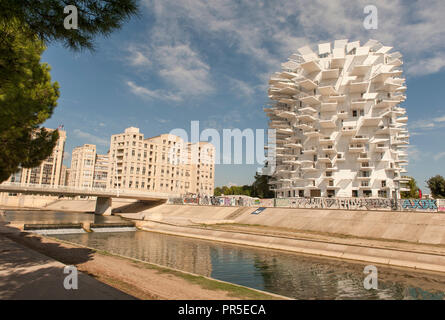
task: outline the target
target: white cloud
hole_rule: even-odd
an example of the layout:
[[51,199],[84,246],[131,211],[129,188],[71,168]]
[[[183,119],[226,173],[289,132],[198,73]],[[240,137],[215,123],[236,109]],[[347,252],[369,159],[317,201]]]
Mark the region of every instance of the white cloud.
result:
[[279,63],[303,45],[345,38],[366,41],[371,38],[377,39],[401,52],[405,56],[406,70],[410,75],[422,75],[437,72],[445,66],[445,30],[442,17],[445,10],[445,0],[419,0],[408,3],[401,0],[390,1],[382,0],[372,1],[378,10],[378,30],[365,30],[363,26],[364,15],[363,8],[369,4],[368,0],[351,1],[347,0],[324,0],[252,1],[188,0],[144,0],[146,7],[155,17],[154,27],[150,30],[151,40],[160,43],[177,43],[181,40],[189,43],[195,34],[202,41],[223,44],[227,50],[234,51],[249,57],[248,63],[261,63],[261,70],[271,72],[279,67]]
[[144,98],[156,99],[167,100],[176,101],[180,101],[183,99],[182,98],[178,96],[168,92],[166,92],[162,90],[151,90],[147,88],[140,86],[136,85],[135,83],[131,81],[127,81],[127,85],[134,94]]
[[445,152],[441,152],[433,156],[434,160],[437,161],[440,159],[444,158],[445,156]]
[[109,139],[105,139],[83,131],[79,129],[74,129],[73,134],[77,137],[85,140],[85,143],[90,143],[104,146],[108,146],[109,144]]

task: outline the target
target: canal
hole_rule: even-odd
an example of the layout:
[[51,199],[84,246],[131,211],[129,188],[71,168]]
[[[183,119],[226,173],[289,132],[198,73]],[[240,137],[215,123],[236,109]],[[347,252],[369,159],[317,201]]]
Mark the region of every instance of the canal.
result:
[[[209,277],[298,299],[445,299],[445,276],[382,267],[378,267],[378,290],[365,290],[363,284],[365,263],[354,263],[282,252],[194,239],[143,231],[119,232],[51,235],[54,237],[97,249]],[[120,217],[104,217],[81,213],[45,212],[35,213],[6,211],[1,219],[8,221],[26,221],[26,223],[58,223],[90,221],[91,222],[114,222],[119,221]]]

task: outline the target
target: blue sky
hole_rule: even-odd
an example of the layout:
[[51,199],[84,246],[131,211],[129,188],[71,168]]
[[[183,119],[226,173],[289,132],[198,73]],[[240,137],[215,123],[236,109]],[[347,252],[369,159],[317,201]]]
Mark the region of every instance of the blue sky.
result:
[[[96,52],[75,53],[52,43],[41,59],[52,66],[51,76],[61,87],[61,97],[52,118],[45,123],[48,128],[64,124],[67,134],[65,165],[70,165],[70,153],[74,147],[86,143],[95,143],[100,152],[107,153],[110,135],[121,132],[127,127],[136,125],[147,138],[179,127],[190,131],[190,120],[200,120],[200,129],[211,128],[267,129],[267,119],[262,109],[267,102],[267,81],[271,74],[280,69],[280,64],[300,47],[340,39],[359,40],[363,43],[370,39],[378,40],[404,55],[404,70],[407,81],[407,101],[402,104],[408,110],[410,138],[408,174],[414,176],[424,190],[424,180],[435,174],[445,175],[445,109],[442,97],[445,80],[445,31],[442,14],[445,10],[445,2],[441,0],[405,1],[354,1],[344,0],[316,1],[312,0],[300,1],[147,0],[141,2],[141,16],[132,20],[108,38],[96,38]],[[216,165],[216,185],[252,183],[257,165]],[[378,30],[366,30],[363,26],[364,6],[374,4],[378,10]]]

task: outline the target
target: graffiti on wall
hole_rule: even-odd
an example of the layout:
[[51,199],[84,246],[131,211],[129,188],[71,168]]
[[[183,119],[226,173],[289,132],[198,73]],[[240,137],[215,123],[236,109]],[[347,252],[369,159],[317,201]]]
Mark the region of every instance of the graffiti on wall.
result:
[[304,208],[321,209],[325,208],[328,209],[365,210],[395,210],[395,201],[392,199],[385,199],[377,198],[379,199],[365,198],[279,198],[275,200],[275,206],[278,207]]
[[437,206],[437,200],[427,199],[407,199],[403,200],[400,200],[400,202],[402,210],[415,211],[437,211],[438,207]]
[[440,200],[428,199],[402,199],[398,200],[379,198],[324,198],[320,197],[316,198],[289,198],[261,199],[244,196],[206,196],[202,197],[169,198],[168,203],[173,204],[212,205],[210,206],[242,206],[247,207],[251,206],[262,207],[301,208],[304,209],[332,209],[355,210],[373,210],[388,211],[392,210],[405,211],[445,212],[445,199]]
[[445,212],[445,199],[439,199],[437,200],[438,212]]

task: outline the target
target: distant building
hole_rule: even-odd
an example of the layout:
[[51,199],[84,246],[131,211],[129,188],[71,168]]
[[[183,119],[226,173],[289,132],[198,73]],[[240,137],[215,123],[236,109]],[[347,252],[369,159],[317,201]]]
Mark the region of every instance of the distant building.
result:
[[179,136],[164,134],[154,137],[145,139],[144,135],[140,133],[138,128],[131,127],[126,129],[124,133],[112,135],[110,144],[109,173],[108,188],[135,189],[176,194],[186,194],[190,193],[204,195],[213,195],[214,183],[214,174],[215,150],[212,144],[205,142],[201,142],[194,144],[184,142]]
[[[66,137],[66,132],[59,129],[59,138],[53,151],[50,157],[44,160],[39,166],[32,168],[21,168],[7,180],[10,182],[17,182],[31,184],[55,186],[61,185],[64,179],[62,176],[62,167]],[[49,131],[53,131],[55,129],[46,129]]]

